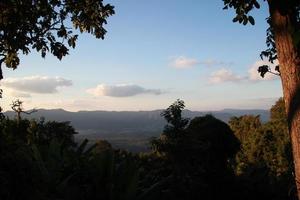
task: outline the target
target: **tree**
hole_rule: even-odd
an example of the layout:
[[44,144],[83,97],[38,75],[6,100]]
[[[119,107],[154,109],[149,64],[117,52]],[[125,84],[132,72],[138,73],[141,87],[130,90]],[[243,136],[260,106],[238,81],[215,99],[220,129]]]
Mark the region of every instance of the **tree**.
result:
[[240,141],[241,142],[245,141],[251,132],[255,132],[258,128],[260,128],[262,124],[261,125],[260,117],[259,115],[255,116],[251,115],[243,115],[245,116],[236,117],[232,117],[229,121],[230,128],[233,130],[235,135]]
[[187,132],[186,137],[188,137],[191,145],[197,145],[197,141],[202,143],[203,146],[205,146],[205,150],[207,155],[201,158],[202,162],[205,157],[206,157],[205,163],[207,163],[207,168],[210,169],[215,170],[215,173],[219,173],[226,168],[226,165],[228,165],[228,159],[233,158],[239,149],[240,144],[237,138],[233,133],[233,132],[227,124],[211,115],[204,115],[206,116],[196,117],[191,120],[186,130]]
[[185,118],[182,117],[182,113],[185,107],[184,102],[183,100],[177,99],[176,101],[160,114],[163,116],[167,122],[167,124],[164,128],[163,132],[160,137],[161,138],[153,139],[152,142],[151,141],[152,149],[155,151],[168,156],[173,156],[174,153],[177,154],[178,148],[181,138],[185,136],[185,129],[188,123],[189,123],[189,119]]
[[[139,173],[136,157],[130,153],[114,150],[108,142],[104,141],[99,141],[92,145],[86,139],[80,143],[75,145],[73,135],[76,133],[73,127],[67,122],[50,122],[21,119],[20,123],[22,126],[17,126],[17,122],[8,118],[3,118],[0,123],[0,200],[38,200],[42,199],[55,200],[60,199],[71,200],[94,199],[127,200],[136,199]],[[31,138],[30,143],[23,136],[28,134]],[[19,131],[15,128],[19,127]],[[23,134],[15,134],[19,132]]]
[[[230,167],[230,162],[237,152],[239,148],[239,142],[228,125],[212,116],[208,115],[195,118],[191,120],[186,119],[182,115],[185,106],[183,101],[178,100],[161,113],[168,123],[160,137],[152,141],[152,146],[153,154],[152,161],[148,162],[145,167],[150,169],[144,171],[144,180],[151,180],[149,182],[154,182],[152,177],[158,177],[157,184],[161,184],[160,192],[156,198],[165,199],[218,199],[225,196],[230,199],[233,193],[228,186],[232,184],[233,179],[233,172]],[[154,197],[146,199],[153,199]],[[150,159],[147,157],[147,161]]]
[[38,121],[35,120],[31,120],[27,129],[27,139],[28,143],[36,143],[44,145],[48,145],[54,140],[58,141],[64,147],[70,147],[75,146],[76,142],[75,144],[74,135],[78,133],[75,130],[70,124],[70,122],[66,121],[67,122],[48,121],[46,122],[42,117],[42,119]]
[[11,105],[12,110],[16,113],[17,117],[17,121],[20,122],[21,118],[21,114],[23,113],[29,115],[35,112],[36,112],[38,111],[34,109],[30,111],[24,111],[23,106],[22,108],[23,102],[18,99],[14,101],[13,101]]
[[237,179],[239,183],[241,195],[245,197],[244,199],[255,199],[259,198],[270,199],[294,199],[295,195],[295,184],[293,174],[293,167],[291,149],[291,144],[287,126],[287,119],[285,112],[284,102],[281,97],[272,107],[270,111],[271,116],[269,121],[262,125],[258,117],[246,115],[237,118],[235,117],[230,120],[230,125],[233,129],[236,135],[242,134],[244,136],[240,138],[241,144],[241,149],[236,156],[235,171]]
[[203,195],[198,195],[199,199],[236,199],[236,192],[233,191],[234,185],[234,174],[231,166],[234,160],[235,156],[239,149],[240,144],[237,138],[233,133],[233,132],[227,124],[211,115],[204,115],[206,116],[196,117],[191,120],[186,130],[185,142],[186,146],[185,153],[186,158],[184,163],[190,163],[190,170],[189,174],[193,177],[195,176],[193,184],[198,188],[197,181],[202,180],[206,186],[204,188],[205,192],[202,191]]
[[[299,15],[300,11],[300,0],[291,0],[287,1],[281,0],[267,0],[270,16],[267,20],[270,26],[267,30],[267,37],[266,41],[268,49],[261,53],[261,57],[265,57],[269,59],[269,61],[273,62],[278,59],[280,65],[275,68],[280,74],[282,85],[289,132],[291,137],[295,170],[295,178],[297,186],[298,196],[300,200],[300,56],[299,58],[300,50],[300,19]],[[248,13],[255,8],[259,9],[260,5],[257,0],[223,0],[225,6],[224,9],[233,8],[236,12],[236,16],[232,21],[242,23],[246,25],[249,21],[253,26],[255,22],[253,17]],[[261,66],[258,70],[262,76],[269,71],[267,66]]]
[[1,66],[3,62],[9,68],[16,69],[20,61],[18,53],[29,54],[31,50],[35,50],[40,53],[43,58],[49,52],[59,59],[68,54],[68,47],[75,48],[76,42],[78,35],[73,33],[73,29],[79,29],[80,32],[87,32],[92,34],[97,38],[104,38],[106,31],[103,26],[107,23],[106,19],[110,16],[114,14],[114,7],[109,4],[103,4],[103,0],[80,0],[76,1],[68,0],[47,0],[43,1],[31,0],[18,1],[10,0],[0,2],[0,81],[3,77]]

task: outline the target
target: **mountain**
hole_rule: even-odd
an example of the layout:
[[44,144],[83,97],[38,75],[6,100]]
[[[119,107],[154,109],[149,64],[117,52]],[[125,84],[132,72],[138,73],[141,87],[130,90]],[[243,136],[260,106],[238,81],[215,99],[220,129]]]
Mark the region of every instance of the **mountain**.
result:
[[[137,133],[160,132],[163,128],[165,124],[165,120],[159,115],[163,110],[145,111],[84,111],[72,112],[66,111],[62,109],[54,109],[50,110],[42,109],[37,110],[39,111],[29,115],[24,115],[25,118],[33,118],[38,119],[43,117],[47,120],[64,121],[70,121],[75,128],[78,132],[90,132],[96,131],[100,133],[106,134],[115,133],[131,133],[129,132]],[[234,116],[239,116],[247,114],[256,115],[260,115],[263,122],[268,120],[269,116],[269,111],[265,110],[247,110],[227,109],[223,109],[225,110],[217,111],[204,112],[185,110],[183,116],[189,118],[193,118],[197,116],[201,116],[207,114],[212,114],[217,118],[223,121],[228,122],[229,119]],[[8,117],[13,118],[15,114],[11,111],[3,113]]]
[[[23,117],[31,119],[38,119],[42,117],[50,121],[54,120],[57,121],[70,121],[71,123],[79,134],[75,137],[79,140],[86,138],[90,140],[105,139],[111,142],[115,147],[124,148],[131,150],[143,151],[146,150],[146,145],[150,137],[157,136],[161,133],[166,123],[164,119],[159,115],[163,110],[143,111],[85,111],[71,112],[60,109],[54,109],[50,110],[40,109],[38,111],[30,115],[23,115]],[[191,118],[208,114],[212,114],[217,118],[226,122],[233,116],[239,116],[247,114],[256,115],[260,115],[263,122],[267,121],[269,118],[269,111],[265,110],[249,110],[227,109],[219,111],[204,112],[185,110],[183,114],[184,117]],[[10,118],[14,117],[16,113],[10,111],[3,113]]]

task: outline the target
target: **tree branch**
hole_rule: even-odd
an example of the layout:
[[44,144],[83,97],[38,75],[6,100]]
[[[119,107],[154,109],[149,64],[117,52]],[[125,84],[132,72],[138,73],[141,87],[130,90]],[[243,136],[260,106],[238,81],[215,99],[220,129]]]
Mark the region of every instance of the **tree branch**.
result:
[[268,72],[274,75],[280,76],[280,73],[272,72],[274,71],[269,70]]

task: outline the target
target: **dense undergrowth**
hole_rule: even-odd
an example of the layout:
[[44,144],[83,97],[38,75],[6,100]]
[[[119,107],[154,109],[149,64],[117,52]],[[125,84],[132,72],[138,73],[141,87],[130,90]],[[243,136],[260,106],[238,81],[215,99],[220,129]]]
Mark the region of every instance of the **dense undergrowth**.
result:
[[264,124],[260,121],[259,116],[246,116],[234,117],[229,121],[229,125],[209,115],[188,119],[181,117],[185,102],[178,100],[161,114],[168,123],[160,137],[151,139],[151,152],[135,154],[126,151],[113,149],[107,141],[101,140],[92,145],[86,140],[79,144],[74,143],[75,131],[68,122],[60,122],[40,120],[12,119],[1,117],[0,128],[0,200],[33,200],[37,199],[58,200],[62,199],[75,200],[103,199],[107,200],[156,199],[246,199],[295,199],[295,191],[290,141],[288,133],[283,101],[280,99],[271,109],[270,121]]

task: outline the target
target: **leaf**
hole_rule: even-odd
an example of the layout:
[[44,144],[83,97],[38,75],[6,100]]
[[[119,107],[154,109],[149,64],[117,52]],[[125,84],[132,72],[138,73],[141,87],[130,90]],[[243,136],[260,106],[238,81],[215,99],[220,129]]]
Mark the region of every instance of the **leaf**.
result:
[[15,52],[11,52],[13,53],[8,53],[7,56],[6,56],[4,61],[7,67],[14,69],[16,69],[19,64],[20,61],[17,53]]
[[244,18],[243,25],[246,25],[248,23],[248,19],[246,18]]
[[38,168],[45,179],[46,178],[49,176],[49,172],[47,168],[46,167],[45,162],[43,160],[39,150],[36,145],[32,145],[31,147],[33,155],[34,158],[38,167]]
[[279,66],[278,64],[275,68],[275,72],[276,71],[280,73]]
[[251,25],[255,25],[255,21],[253,17],[251,16],[249,16],[248,19]]
[[242,23],[244,19],[242,18],[245,16],[240,16],[239,21],[239,23]]
[[236,18],[232,18],[234,19],[231,21],[236,22],[238,21],[238,17],[234,17]]
[[84,148],[85,150],[87,143],[88,145],[88,139],[84,139],[84,140],[80,145],[77,150],[77,154],[81,155],[84,151]]
[[260,8],[260,4],[256,1],[254,1],[254,5],[258,10]]
[[157,182],[148,188],[140,194],[137,198],[138,200],[147,199],[147,197],[152,196],[154,195],[152,194],[159,194],[166,185],[171,181],[172,181],[173,177],[171,175],[167,177],[158,182]]
[[265,65],[260,66],[258,69],[259,74],[260,72],[261,77],[263,77],[264,79],[264,77],[267,72],[269,72],[269,66]]

